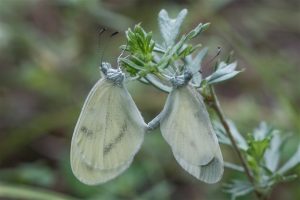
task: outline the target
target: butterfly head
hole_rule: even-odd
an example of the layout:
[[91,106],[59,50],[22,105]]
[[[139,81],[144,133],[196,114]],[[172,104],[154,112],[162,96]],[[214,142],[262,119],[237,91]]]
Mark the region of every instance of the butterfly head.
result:
[[112,67],[110,63],[104,62],[102,64],[101,62],[100,70],[102,71],[106,78],[107,79],[111,81],[115,84],[120,85],[122,84],[125,76],[123,72],[122,72],[120,68],[115,69],[113,68]]
[[186,69],[182,75],[172,77],[170,80],[173,86],[173,87],[177,88],[185,85],[188,84],[188,83],[191,79],[193,74],[189,71],[187,70]]

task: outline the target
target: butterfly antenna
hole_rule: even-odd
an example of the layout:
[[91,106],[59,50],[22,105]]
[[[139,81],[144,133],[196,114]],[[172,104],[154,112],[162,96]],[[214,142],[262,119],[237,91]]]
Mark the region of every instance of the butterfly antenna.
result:
[[[99,30],[98,35],[99,41],[98,42],[100,50],[101,48],[101,42],[102,44],[101,38],[103,37],[101,37],[103,33],[108,29],[101,27]],[[102,53],[101,57],[100,64],[102,67],[103,58],[105,47],[103,47],[102,51],[101,55]]]
[[[220,55],[221,51],[221,47],[217,47],[217,52],[215,56],[214,56],[203,65],[206,66],[212,62]],[[202,74],[202,72],[200,68],[199,72]]]
[[126,41],[126,45],[124,49],[122,49],[121,53],[118,57],[117,62],[118,68],[120,68],[120,64],[121,58],[126,50],[128,46],[128,44]]
[[[117,31],[113,33],[110,35],[110,37],[109,41],[107,41],[104,47],[104,50],[106,50],[108,45],[110,42],[111,38],[118,34],[120,32]],[[103,59],[105,55],[105,51],[103,51],[101,58],[101,65],[103,60]]]

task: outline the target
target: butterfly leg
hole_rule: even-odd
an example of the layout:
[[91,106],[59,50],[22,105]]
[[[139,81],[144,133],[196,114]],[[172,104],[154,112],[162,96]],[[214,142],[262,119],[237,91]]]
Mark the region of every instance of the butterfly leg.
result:
[[156,129],[160,124],[161,117],[161,113],[159,114],[153,119],[148,123],[147,127],[148,131],[150,131]]

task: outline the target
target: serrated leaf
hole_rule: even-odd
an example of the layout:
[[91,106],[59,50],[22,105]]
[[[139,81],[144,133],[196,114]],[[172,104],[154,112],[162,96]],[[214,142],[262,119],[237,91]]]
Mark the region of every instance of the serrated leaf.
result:
[[165,42],[166,46],[171,46],[174,44],[180,28],[186,15],[187,15],[187,9],[183,9],[177,16],[176,18],[170,18],[167,11],[163,9],[163,10],[160,11],[158,19],[160,30],[163,38]]
[[299,145],[297,150],[291,158],[278,170],[278,173],[283,175],[284,174],[295,167],[300,164],[300,145]]

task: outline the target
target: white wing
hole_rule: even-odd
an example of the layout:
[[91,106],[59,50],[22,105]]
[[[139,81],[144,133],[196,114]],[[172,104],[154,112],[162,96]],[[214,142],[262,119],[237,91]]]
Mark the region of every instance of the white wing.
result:
[[81,156],[75,148],[71,148],[71,160],[72,160],[71,164],[72,170],[75,176],[82,182],[88,185],[94,185],[98,184],[103,183],[116,177],[126,170],[130,165],[132,161],[133,160],[130,160],[122,165],[120,165],[120,167],[109,170],[101,170],[95,169],[91,167],[81,160],[80,157]]
[[218,182],[221,178],[223,174],[224,169],[223,164],[223,159],[221,153],[220,151],[220,153],[216,155],[212,161],[206,165],[200,165],[198,166],[190,164],[180,157],[178,155],[174,154],[174,156],[177,161],[181,166],[183,168],[192,175],[198,179],[211,184]]
[[128,167],[142,144],[146,127],[143,119],[127,90],[123,85],[119,86],[106,79],[102,79],[97,82],[88,96],[85,102],[74,131],[71,146],[71,165],[73,173],[78,179],[87,184],[95,184],[103,182],[113,178],[124,171]]
[[161,126],[160,124],[162,135],[171,147],[175,158],[184,169],[199,179],[208,183],[212,183],[218,181],[221,177],[223,173],[223,160],[218,142],[210,121],[208,114],[201,96],[195,89],[187,85],[188,86],[183,86],[173,90],[169,95],[161,116]]

